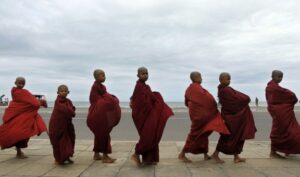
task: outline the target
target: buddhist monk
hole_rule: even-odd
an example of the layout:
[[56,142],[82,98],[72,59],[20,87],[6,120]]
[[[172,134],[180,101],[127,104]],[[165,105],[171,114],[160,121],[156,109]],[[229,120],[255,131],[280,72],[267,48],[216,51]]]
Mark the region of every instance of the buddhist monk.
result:
[[266,91],[266,98],[268,106],[268,110],[272,118],[272,128],[270,136],[271,142],[271,147],[270,158],[286,158],[277,152],[285,153],[286,155],[291,154],[300,154],[300,127],[298,122],[297,122],[294,110],[294,106],[298,101],[296,95],[291,91],[287,89],[280,86],[279,84],[282,80],[283,76],[283,72],[275,69],[272,73],[272,80],[267,84]]
[[186,163],[191,163],[192,161],[186,157],[186,153],[198,154],[203,153],[205,161],[211,158],[208,154],[208,146],[209,142],[208,138],[210,134],[214,131],[225,134],[230,134],[217,108],[217,104],[215,100],[211,94],[205,89],[201,86],[202,80],[201,73],[195,71],[190,74],[190,78],[192,82],[185,92],[185,104],[189,109],[189,113],[191,121],[192,122],[190,132],[187,137],[186,142],[181,152],[178,157],[182,161]]
[[9,148],[15,146],[17,151],[16,157],[22,159],[27,158],[27,156],[22,152],[21,148],[26,148],[28,145],[29,138],[35,135],[39,135],[43,132],[47,131],[47,127],[42,118],[38,113],[39,108],[42,106],[47,108],[47,104],[45,100],[39,100],[34,97],[29,91],[24,88],[26,82],[24,77],[18,77],[15,81],[15,87],[11,89],[12,100],[9,105],[5,110],[3,117],[3,125],[0,126],[0,143],[1,149]]
[[224,120],[226,125],[230,132],[230,135],[222,134],[219,139],[216,149],[212,156],[218,163],[224,163],[224,161],[219,158],[219,152],[229,155],[234,155],[234,163],[244,162],[247,160],[238,156],[242,151],[246,139],[253,139],[255,136],[256,129],[253,116],[249,106],[250,101],[250,97],[236,90],[229,86],[230,85],[231,77],[229,73],[224,72],[220,74],[219,78],[220,84],[218,87],[218,95],[219,101],[222,107],[221,110],[221,114]]
[[[171,109],[164,101],[162,97],[159,92],[152,92],[151,87],[145,83],[148,79],[148,70],[144,67],[140,67],[137,72],[138,81],[137,82],[131,99],[132,117],[140,138],[138,142],[135,147],[135,151],[131,158],[138,166],[143,165],[156,165],[159,160],[159,143],[161,139],[166,123],[169,117],[173,115],[173,111]],[[143,158],[141,162],[140,156]]]
[[49,135],[50,139],[53,149],[53,153],[55,160],[56,164],[61,164],[59,165],[67,164],[71,164],[74,162],[70,158],[74,155],[75,137],[75,130],[71,119],[75,117],[75,108],[73,105],[71,100],[67,98],[69,91],[68,87],[65,85],[59,85],[57,92],[57,96],[52,114],[50,119],[49,126]]
[[[121,109],[119,105],[119,101],[117,97],[107,92],[106,88],[103,84],[106,78],[104,71],[100,69],[96,69],[94,72],[95,81],[91,89],[90,96],[90,106],[88,115],[87,120],[87,124],[90,129],[93,133],[95,137],[94,138],[94,160],[102,160],[103,163],[113,163],[116,159],[111,158],[108,154],[112,153],[110,133],[114,127],[119,123],[121,116]],[[103,156],[100,155],[102,152]]]

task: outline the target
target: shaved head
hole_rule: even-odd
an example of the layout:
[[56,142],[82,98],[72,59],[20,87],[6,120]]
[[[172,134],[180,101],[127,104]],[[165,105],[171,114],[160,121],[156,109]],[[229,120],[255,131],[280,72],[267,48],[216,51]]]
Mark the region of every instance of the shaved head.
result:
[[140,81],[145,82],[148,80],[148,69],[145,67],[139,67],[137,71],[137,77],[138,77]]
[[22,81],[26,81],[24,77],[17,77],[15,81],[16,82]]
[[26,81],[24,77],[17,77],[15,81],[15,83],[16,87],[22,89],[25,85]]
[[219,80],[221,85],[224,86],[229,86],[230,85],[231,75],[227,72],[222,72],[219,76]]
[[67,85],[62,85],[58,86],[57,92],[58,92],[63,89],[68,90],[69,90]]
[[190,73],[190,80],[191,78],[192,82],[196,83],[194,82],[198,83],[201,83],[202,82],[201,73],[197,71],[194,71]]
[[277,76],[283,76],[283,72],[279,70],[273,70],[272,73],[272,77]]
[[96,80],[98,78],[100,74],[104,74],[105,72],[104,71],[100,69],[96,69],[96,71],[95,69],[93,75]]
[[147,71],[149,70],[145,67],[139,67],[137,71],[138,74],[145,71]]
[[193,81],[195,77],[199,76],[200,74],[201,76],[201,73],[197,71],[194,71],[190,73],[190,79]]
[[231,75],[227,72],[222,72],[219,76],[219,80],[221,83],[221,81],[224,77],[228,77],[231,78]]
[[276,82],[276,83],[280,83],[282,80],[283,76],[283,72],[279,70],[273,70],[272,73],[272,80]]

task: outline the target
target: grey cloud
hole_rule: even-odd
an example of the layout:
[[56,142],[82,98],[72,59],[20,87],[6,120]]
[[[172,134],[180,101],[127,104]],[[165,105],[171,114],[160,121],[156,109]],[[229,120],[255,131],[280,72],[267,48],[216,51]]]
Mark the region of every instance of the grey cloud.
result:
[[157,90],[161,91],[167,100],[182,101],[184,92],[189,83],[189,73],[194,70],[199,70],[203,76],[203,85],[215,95],[218,82],[218,76],[220,72],[227,71],[231,73],[233,78],[232,82],[233,86],[252,96],[264,97],[264,88],[271,72],[275,68],[282,69],[285,73],[283,85],[289,87],[299,93],[297,75],[300,64],[298,47],[300,43],[299,26],[300,15],[298,11],[300,3],[294,0],[282,1],[244,1],[234,0],[226,1],[190,0],[186,1],[174,0],[110,1],[86,1],[76,0],[69,2],[56,0],[52,1],[34,1],[27,0],[15,1],[3,0],[0,7],[0,57],[1,67],[0,74],[1,92],[8,93],[16,76],[23,75],[28,79],[27,87],[37,92],[42,92],[49,95],[49,99],[54,99],[57,85],[64,83],[68,84],[72,92],[70,96],[76,100],[87,100],[90,87],[93,81],[92,75],[93,69],[100,68],[105,70],[108,78],[106,84],[109,90],[126,102],[130,96],[136,80],[136,69],[140,66],[149,67],[150,77],[149,83]]

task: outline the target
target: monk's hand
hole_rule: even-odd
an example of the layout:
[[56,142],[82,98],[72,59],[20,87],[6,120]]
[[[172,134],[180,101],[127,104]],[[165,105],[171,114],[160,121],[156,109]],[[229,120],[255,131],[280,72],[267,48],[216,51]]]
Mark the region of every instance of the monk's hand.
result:
[[46,100],[40,100],[41,106],[42,106],[46,108],[48,107],[47,102]]

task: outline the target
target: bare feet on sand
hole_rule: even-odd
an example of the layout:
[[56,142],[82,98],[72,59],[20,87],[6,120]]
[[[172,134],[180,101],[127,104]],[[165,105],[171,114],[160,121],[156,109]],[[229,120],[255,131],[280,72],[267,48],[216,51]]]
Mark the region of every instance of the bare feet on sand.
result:
[[133,155],[132,153],[131,160],[133,160],[136,165],[139,166],[141,165],[141,161],[138,154],[134,153]]
[[192,161],[186,157],[184,152],[182,152],[178,155],[178,159],[185,163],[192,163]]

